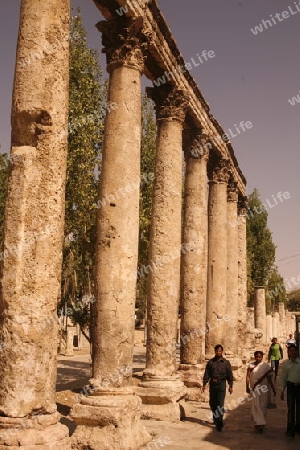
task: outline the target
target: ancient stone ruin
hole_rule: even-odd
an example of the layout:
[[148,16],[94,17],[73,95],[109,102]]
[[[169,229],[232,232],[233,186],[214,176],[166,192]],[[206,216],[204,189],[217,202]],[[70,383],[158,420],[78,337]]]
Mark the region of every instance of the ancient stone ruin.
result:
[[[96,313],[92,365],[91,394],[73,408],[72,417],[78,426],[70,439],[67,427],[60,423],[55,402],[57,335],[56,307],[59,296],[63,237],[68,115],[68,62],[69,2],[65,0],[22,0],[12,110],[12,154],[19,157],[12,160],[5,220],[5,248],[9,250],[4,262],[1,293],[0,424],[0,450],[21,448],[25,450],[94,449],[137,449],[151,440],[140,417],[180,421],[180,401],[185,397],[198,398],[205,359],[212,356],[215,343],[222,343],[238,377],[242,367],[246,338],[246,220],[247,202],[244,178],[227,135],[214,117],[193,78],[155,1],[94,0],[105,19],[96,24],[102,37],[109,76],[108,101],[118,105],[107,114],[103,152],[102,174],[99,198],[110,198],[121,187],[126,189],[127,195],[98,209]],[[133,385],[128,367],[132,367],[139,223],[139,189],[125,188],[140,177],[141,125],[141,78],[143,74],[154,82],[164,77],[165,83],[154,83],[147,93],[155,101],[157,125],[157,149],[153,201],[148,302],[147,361],[143,379],[137,388]],[[262,336],[270,337],[270,318],[260,311],[248,333],[251,345],[255,329],[263,329]],[[30,53],[55,44],[58,40],[63,43],[52,53],[27,65],[22,63]],[[181,365],[176,365],[176,333],[179,310],[181,314]],[[120,374],[108,388],[102,381],[114,372]],[[187,167],[182,179],[182,152]]]

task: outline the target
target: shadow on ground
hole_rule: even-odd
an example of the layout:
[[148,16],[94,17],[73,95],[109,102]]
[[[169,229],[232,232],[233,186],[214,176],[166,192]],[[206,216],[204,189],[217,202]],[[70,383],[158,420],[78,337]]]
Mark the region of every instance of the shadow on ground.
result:
[[57,372],[57,384],[56,388],[57,392],[65,390],[72,390],[81,388],[88,383],[88,381],[91,376],[91,367],[89,362],[81,362],[70,360],[60,360]]

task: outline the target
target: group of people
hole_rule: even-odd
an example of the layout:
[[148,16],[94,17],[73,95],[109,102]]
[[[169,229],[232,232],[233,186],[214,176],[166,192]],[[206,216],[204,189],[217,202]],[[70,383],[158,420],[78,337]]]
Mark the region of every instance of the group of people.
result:
[[[274,336],[271,342],[268,354],[268,363],[263,361],[263,352],[259,350],[254,352],[254,361],[250,363],[247,369],[246,380],[246,391],[251,397],[251,411],[257,433],[262,433],[266,425],[266,416],[269,403],[271,389],[275,397],[276,393],[275,383],[278,375],[279,360],[283,359],[283,349]],[[225,409],[224,405],[226,393],[226,383],[228,383],[229,389],[229,393],[232,394],[234,379],[230,362],[223,355],[223,346],[219,344],[214,347],[215,352],[215,356],[208,361],[203,378],[203,383],[202,392],[205,392],[206,385],[209,383],[209,403],[212,413],[215,426],[217,431],[221,431],[224,425],[223,418]],[[287,406],[288,410],[286,435],[293,438],[296,434],[300,434],[300,359],[298,355],[298,350],[295,338],[294,340],[291,334],[285,344],[287,351],[287,360],[282,363],[281,390],[280,398],[284,401],[284,394],[286,390],[287,396]]]

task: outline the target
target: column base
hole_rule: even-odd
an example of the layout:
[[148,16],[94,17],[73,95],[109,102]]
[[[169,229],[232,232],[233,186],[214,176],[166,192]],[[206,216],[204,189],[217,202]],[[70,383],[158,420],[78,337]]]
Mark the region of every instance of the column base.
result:
[[241,358],[231,355],[226,354],[225,356],[226,358],[230,363],[232,368],[233,376],[235,381],[240,381],[242,380],[244,376],[244,372],[243,368],[245,367]]
[[74,327],[69,327],[67,328],[66,337],[66,346],[64,356],[74,356],[74,347],[73,345],[74,337],[76,333],[76,328]]
[[36,415],[29,418],[22,418],[0,417],[0,450],[67,450],[71,449],[70,443],[69,432],[67,427],[58,422],[60,416],[57,412],[53,414],[45,415]]
[[187,389],[187,392],[184,398],[189,401],[193,401],[200,402],[204,400],[204,394],[200,392],[203,384],[203,377],[205,369],[206,364],[180,364],[178,373],[180,377]]
[[186,394],[187,390],[183,383],[180,379],[178,375],[174,376],[168,377],[158,377],[152,376],[142,381],[138,386],[136,393],[142,400],[142,419],[147,420],[151,419],[161,421],[179,422],[185,415],[183,406],[180,404],[180,400],[183,400]]
[[104,390],[98,389],[94,390],[90,396],[82,399],[80,404],[76,404],[72,409],[71,416],[77,425],[74,433],[71,438],[71,445],[72,449],[81,450],[137,450],[151,441],[151,437],[140,421],[141,411],[141,399],[136,395],[134,395],[134,388],[127,388],[119,389],[108,389]]

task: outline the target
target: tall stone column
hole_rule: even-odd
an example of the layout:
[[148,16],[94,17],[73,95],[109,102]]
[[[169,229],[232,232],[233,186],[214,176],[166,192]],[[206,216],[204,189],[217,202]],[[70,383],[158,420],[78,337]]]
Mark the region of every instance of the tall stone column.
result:
[[246,315],[247,319],[247,330],[252,332],[255,327],[255,318],[254,307],[247,307]]
[[266,342],[270,342],[273,336],[272,327],[272,316],[271,314],[267,314],[266,319],[266,332],[267,334],[266,339],[267,337]]
[[92,358],[92,377],[90,381],[92,396],[85,398],[72,409],[72,416],[77,425],[72,441],[73,448],[82,449],[90,448],[97,449],[107,448],[116,449],[138,449],[146,443],[149,437],[140,421],[141,400],[135,393],[131,376],[133,356],[137,261],[138,255],[141,126],[141,76],[144,66],[144,57],[142,51],[142,20],[119,19],[99,22],[98,28],[102,33],[102,40],[107,57],[109,78],[108,103],[116,106],[107,114],[104,137],[101,182],[99,194],[101,205],[98,211],[97,225],[96,300],[94,307],[94,336]]
[[276,311],[274,315],[275,315],[276,326],[276,330],[277,332],[275,336],[278,338],[279,338],[280,334],[280,328],[279,317],[279,313],[277,312]]
[[277,318],[275,314],[276,313],[272,313],[272,328],[273,336],[271,337],[277,337],[278,331],[277,322]]
[[252,307],[247,307],[246,310],[246,326],[243,333],[245,337],[245,346],[243,350],[243,358],[245,355],[246,363],[252,356],[253,352],[253,348],[255,344],[254,339],[254,308]]
[[183,161],[182,144],[182,133],[186,110],[188,103],[185,93],[167,85],[160,88],[150,88],[147,93],[152,96],[156,104],[157,126],[157,148],[152,213],[150,253],[150,264],[152,268],[148,278],[147,333],[147,345],[146,368],[144,372],[144,380],[140,385],[139,394],[142,398],[146,417],[176,421],[180,419],[179,400],[185,393],[185,389],[176,372],[176,335],[179,305],[180,273],[180,260],[181,252],[188,252],[190,248],[186,244],[181,245],[182,174]]
[[254,288],[254,322],[255,328],[261,329],[263,333],[263,337],[262,338],[263,342],[267,343],[266,332],[266,309],[265,292],[265,288],[262,286],[258,286]]
[[278,304],[279,312],[279,317],[280,331],[279,335],[283,337],[288,336],[285,329],[285,309],[283,301]]
[[206,354],[208,358],[214,355],[214,347],[217,343],[223,345],[226,331],[226,322],[230,317],[226,310],[227,305],[226,300],[227,278],[227,185],[229,178],[229,161],[221,159],[210,175],[209,188],[208,211],[208,274],[207,297],[207,323],[206,346]]
[[238,353],[244,362],[244,350],[246,342],[245,331],[247,323],[247,248],[246,227],[247,213],[248,201],[247,197],[240,197],[238,201]]
[[60,285],[62,257],[64,205],[66,170],[68,115],[69,45],[69,2],[65,0],[53,0],[49,2],[38,2],[34,0],[22,0],[21,7],[12,107],[12,133],[11,162],[5,216],[4,261],[0,297],[1,324],[0,329],[1,354],[0,365],[0,448],[11,449],[21,448],[25,450],[60,450],[69,448],[68,428],[59,423],[55,397],[57,342],[58,334],[57,301],[60,296]]
[[228,186],[227,193],[227,271],[226,310],[229,314],[229,320],[226,324],[226,330],[224,342],[226,355],[232,355],[237,356],[238,352],[238,314],[239,310],[238,283],[238,260],[239,256],[238,239],[238,208],[237,210],[238,195],[237,182],[231,181]]
[[239,250],[238,215],[238,193],[237,182],[230,180],[227,191],[227,279],[226,302],[226,312],[229,316],[229,319],[224,322],[226,326],[225,330],[224,345],[226,358],[228,358],[231,364],[235,379],[240,379],[243,375],[242,370],[242,361],[238,354],[239,348],[238,330],[239,324]]
[[[180,345],[181,363],[180,367],[183,380],[189,388],[188,394],[190,399],[196,400],[200,394],[199,388],[202,384],[203,370],[203,362],[205,358],[205,333],[206,311],[207,267],[207,234],[208,230],[207,219],[207,201],[208,187],[207,183],[208,137],[199,130],[187,130],[185,143],[186,166],[184,200],[183,245],[189,245],[189,251],[182,251],[181,262],[181,320]],[[192,398],[195,393],[197,398]]]

